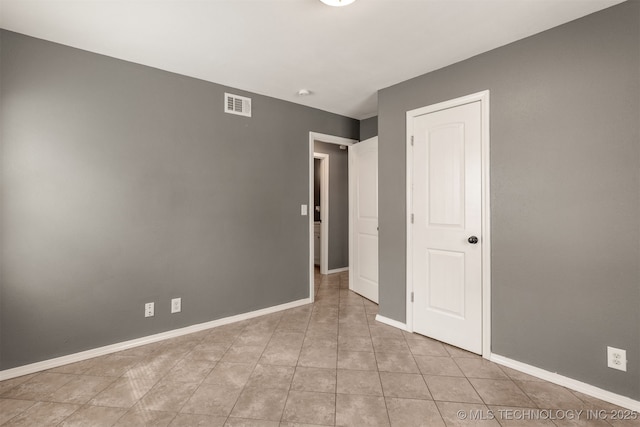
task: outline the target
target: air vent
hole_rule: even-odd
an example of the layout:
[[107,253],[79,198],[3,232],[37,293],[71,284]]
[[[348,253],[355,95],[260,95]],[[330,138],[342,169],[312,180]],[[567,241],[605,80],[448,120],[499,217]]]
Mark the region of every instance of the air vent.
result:
[[244,116],[251,117],[251,99],[244,97],[227,93],[225,93],[225,113],[235,114]]

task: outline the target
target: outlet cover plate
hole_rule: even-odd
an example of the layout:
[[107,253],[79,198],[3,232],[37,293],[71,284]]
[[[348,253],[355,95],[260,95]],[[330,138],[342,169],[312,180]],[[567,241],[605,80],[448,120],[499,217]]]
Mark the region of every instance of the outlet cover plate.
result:
[[152,302],[145,304],[145,317],[153,317],[154,315],[154,303]]
[[173,298],[171,301],[171,313],[176,313],[181,312],[181,298]]
[[611,347],[607,347],[607,353],[608,367],[614,369],[615,369],[627,372],[627,365],[626,350]]

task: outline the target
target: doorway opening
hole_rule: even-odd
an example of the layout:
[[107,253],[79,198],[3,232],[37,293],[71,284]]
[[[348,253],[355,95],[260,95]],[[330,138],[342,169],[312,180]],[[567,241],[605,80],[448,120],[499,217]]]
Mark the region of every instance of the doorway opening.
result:
[[[317,152],[315,147],[316,142],[334,145],[338,151],[340,146],[345,147],[345,155],[350,146],[358,142],[357,140],[314,132],[309,132],[309,204],[310,208],[309,221],[309,283],[310,301],[314,302],[314,282],[316,227],[319,226],[320,256],[320,270],[321,274],[335,273],[348,270],[348,265],[336,268],[330,262],[331,253],[330,246],[330,212],[329,201],[331,197],[330,190],[330,171],[329,167],[331,154]],[[319,208],[320,220],[318,225],[316,220],[316,206],[314,201],[315,189],[314,181],[315,177],[314,166],[317,157],[321,163],[320,203]],[[348,193],[348,180],[344,179],[344,189]],[[348,240],[348,221],[345,236]]]

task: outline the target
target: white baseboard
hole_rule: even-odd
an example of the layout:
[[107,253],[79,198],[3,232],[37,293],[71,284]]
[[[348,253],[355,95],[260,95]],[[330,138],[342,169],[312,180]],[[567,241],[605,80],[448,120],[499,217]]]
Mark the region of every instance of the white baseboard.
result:
[[547,381],[582,393],[613,404],[636,411],[640,411],[640,402],[625,396],[619,395],[592,385],[539,368],[495,354],[491,354],[490,359],[493,362],[520,371],[527,374]]
[[308,304],[312,301],[308,298],[236,315],[212,321],[172,330],[123,342],[96,348],[60,357],[0,371],[0,381],[18,377],[25,375],[34,373],[68,364],[77,362],[156,342],[193,333],[240,321],[289,309]]
[[344,268],[340,268],[328,270],[327,274],[333,274],[342,272],[347,271],[349,271],[349,267],[342,267]]
[[383,323],[390,326],[395,327],[404,331],[408,331],[408,329],[406,324],[377,314],[375,318],[376,321]]

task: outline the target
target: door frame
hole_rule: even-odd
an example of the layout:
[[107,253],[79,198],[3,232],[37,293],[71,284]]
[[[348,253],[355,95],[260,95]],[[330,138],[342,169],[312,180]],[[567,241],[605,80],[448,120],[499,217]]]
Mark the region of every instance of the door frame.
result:
[[[320,216],[321,220],[320,229],[320,274],[328,274],[328,252],[329,234],[328,236],[329,222],[329,154],[313,152],[314,160],[317,159],[321,160],[320,166],[321,170],[320,195]],[[313,212],[315,218],[315,203],[311,203],[312,208],[311,212]],[[315,202],[313,198],[311,202]]]
[[[358,140],[331,135],[310,131],[309,134],[309,150],[308,154],[309,174],[309,183],[308,206],[313,206],[314,196],[314,145],[315,141],[340,145],[344,145],[348,147],[358,142]],[[310,303],[315,301],[314,275],[314,214],[308,214],[309,228],[309,281]],[[321,252],[322,252],[322,235],[326,235],[327,239],[326,242],[327,254],[324,258],[327,266],[327,272],[332,272],[328,270],[328,217],[325,226],[325,220],[321,224]],[[324,253],[321,254],[321,264],[323,257]],[[329,193],[328,185],[327,187],[327,194]],[[327,172],[327,183],[328,181],[328,170]]]
[[482,219],[480,243],[481,247],[482,267],[481,281],[482,291],[482,358],[490,359],[491,353],[491,254],[490,215],[490,145],[489,90],[480,92],[412,110],[406,112],[406,247],[406,327],[409,332],[413,332],[413,307],[412,296],[414,288],[413,277],[413,245],[411,229],[411,216],[413,208],[412,192],[413,160],[412,140],[413,128],[413,120],[418,116],[479,101],[481,108],[481,210]]

